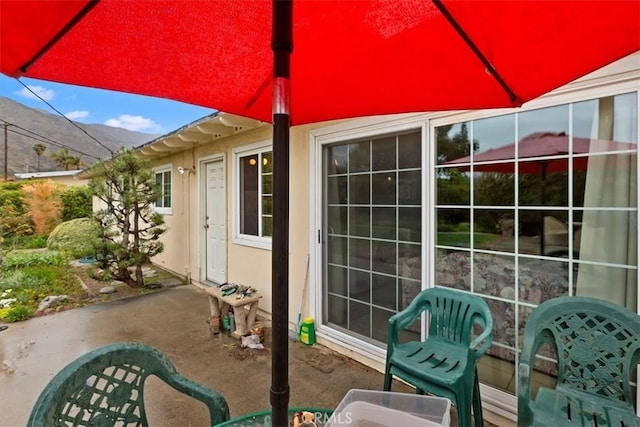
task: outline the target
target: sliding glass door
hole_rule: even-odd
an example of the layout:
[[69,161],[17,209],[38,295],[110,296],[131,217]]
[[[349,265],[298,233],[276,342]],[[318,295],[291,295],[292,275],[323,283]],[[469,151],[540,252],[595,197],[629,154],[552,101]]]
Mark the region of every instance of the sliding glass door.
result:
[[[323,228],[322,238],[323,260],[323,305],[325,324],[380,346],[386,345],[387,323],[390,316],[406,307],[421,289],[422,265],[422,172],[421,165],[422,153],[421,130],[326,145],[323,149]],[[407,332],[420,335],[420,327],[416,324]]]

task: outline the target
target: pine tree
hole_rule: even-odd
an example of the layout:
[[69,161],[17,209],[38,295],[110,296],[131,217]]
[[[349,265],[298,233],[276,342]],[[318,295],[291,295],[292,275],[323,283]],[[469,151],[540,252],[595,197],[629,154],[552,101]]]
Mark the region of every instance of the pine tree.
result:
[[[147,161],[136,157],[131,150],[124,150],[115,158],[107,162],[101,162],[96,167],[98,174],[89,184],[93,194],[107,206],[94,215],[100,227],[100,238],[95,246],[102,265],[108,268],[115,279],[122,281],[133,287],[142,287],[144,283],[141,266],[153,256],[162,252],[164,248],[162,243],[158,241],[160,236],[166,230],[163,216],[153,210],[153,205],[160,194],[160,190]],[[129,267],[134,267],[134,277],[130,272]]]

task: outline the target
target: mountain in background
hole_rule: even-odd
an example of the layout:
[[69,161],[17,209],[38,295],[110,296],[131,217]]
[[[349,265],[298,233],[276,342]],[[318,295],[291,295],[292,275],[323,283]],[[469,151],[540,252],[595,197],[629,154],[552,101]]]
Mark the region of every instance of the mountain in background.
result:
[[[4,124],[8,122],[7,133],[8,160],[7,165],[9,180],[15,173],[38,172],[38,157],[32,148],[37,144],[43,144],[46,148],[39,161],[39,171],[64,170],[50,156],[66,147],[70,155],[80,157],[86,168],[100,159],[111,158],[111,153],[97,142],[74,126],[66,119],[58,115],[51,114],[39,109],[30,108],[11,99],[0,96],[0,176],[4,176],[4,164],[5,154],[4,149],[5,137]],[[74,122],[114,153],[124,147],[128,148],[138,146],[155,138],[159,135],[136,132],[100,124],[87,124]]]

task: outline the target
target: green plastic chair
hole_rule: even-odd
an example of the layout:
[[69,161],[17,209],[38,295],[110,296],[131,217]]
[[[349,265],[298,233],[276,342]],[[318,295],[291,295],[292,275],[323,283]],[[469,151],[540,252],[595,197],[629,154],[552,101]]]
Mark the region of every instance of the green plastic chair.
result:
[[226,401],[219,393],[194,382],[179,374],[169,359],[157,349],[141,343],[123,342],[109,345],[96,349],[80,357],[61,370],[48,384],[38,398],[28,421],[28,427],[59,426],[148,426],[144,405],[144,382],[149,375],[155,375],[178,391],[183,393],[206,404],[209,410],[211,426],[229,420],[229,410]]
[[[584,297],[558,297],[544,302],[535,309],[529,317],[525,327],[523,347],[519,365],[518,426],[614,426],[619,427],[640,426],[640,418],[635,416],[630,381],[640,360],[640,316],[621,306],[599,299]],[[535,400],[531,401],[531,382],[534,358],[543,343],[549,343],[556,350],[558,375],[556,389],[539,387]]]
[[[481,399],[476,366],[478,360],[488,349],[492,342],[492,329],[493,321],[489,307],[480,297],[444,288],[430,288],[419,293],[406,309],[391,317],[389,321],[387,355],[384,383],[384,391],[390,391],[393,375],[416,387],[416,394],[425,392],[450,399],[457,408],[458,426],[469,427],[473,418],[476,426],[483,426]],[[399,337],[400,332],[409,326],[425,311],[428,312],[429,335],[426,341],[412,341],[400,344]]]

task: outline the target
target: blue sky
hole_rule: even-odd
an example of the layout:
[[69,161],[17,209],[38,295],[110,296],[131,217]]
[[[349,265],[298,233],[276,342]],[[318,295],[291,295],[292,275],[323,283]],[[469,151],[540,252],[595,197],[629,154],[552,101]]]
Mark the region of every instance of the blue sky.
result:
[[[183,103],[157,98],[55,83],[22,77],[22,82],[70,119],[78,122],[103,124],[139,132],[154,134],[166,134],[215,111],[210,109]],[[6,97],[32,108],[39,108],[53,114],[58,114],[27,90],[21,83],[14,79],[0,74],[0,96]]]

